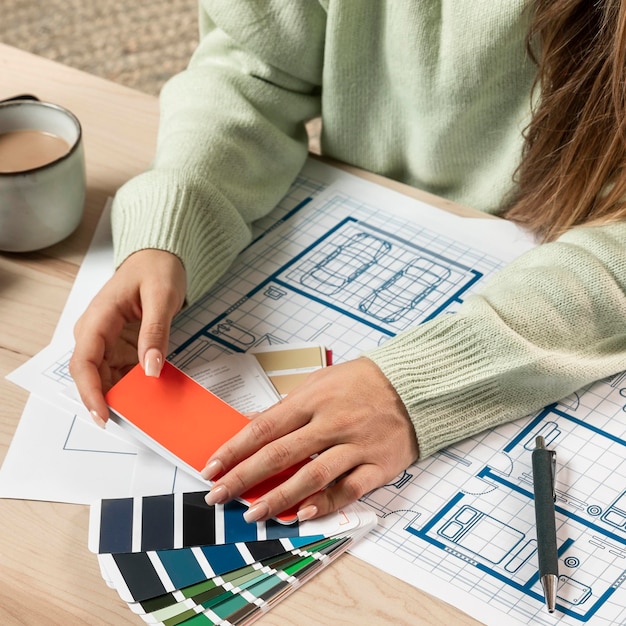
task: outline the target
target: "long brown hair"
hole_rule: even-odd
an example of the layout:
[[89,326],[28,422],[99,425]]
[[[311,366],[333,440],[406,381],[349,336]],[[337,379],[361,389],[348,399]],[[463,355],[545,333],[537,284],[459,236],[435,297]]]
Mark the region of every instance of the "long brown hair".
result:
[[538,65],[536,84],[540,91],[537,104],[526,132],[524,154],[516,175],[519,189],[507,217],[529,228],[543,241],[551,241],[573,226],[626,219],[626,3],[619,0],[535,0],[528,46]]

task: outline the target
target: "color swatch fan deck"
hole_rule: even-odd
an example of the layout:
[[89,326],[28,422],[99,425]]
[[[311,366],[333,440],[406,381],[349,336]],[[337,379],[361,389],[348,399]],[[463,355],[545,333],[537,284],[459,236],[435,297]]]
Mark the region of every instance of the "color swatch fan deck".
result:
[[337,558],[376,525],[376,516],[372,511],[358,504],[319,519],[286,525],[273,520],[249,524],[242,518],[247,506],[235,501],[222,505],[208,506],[204,500],[205,491],[140,497],[100,500],[91,506],[88,548],[97,555],[103,577],[137,615],[149,624],[178,625],[248,624],[254,621]]

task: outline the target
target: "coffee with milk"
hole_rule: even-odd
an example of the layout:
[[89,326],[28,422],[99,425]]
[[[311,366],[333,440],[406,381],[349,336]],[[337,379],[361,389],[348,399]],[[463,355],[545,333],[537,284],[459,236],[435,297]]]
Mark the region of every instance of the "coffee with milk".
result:
[[69,143],[60,137],[50,133],[38,130],[26,129],[0,133],[0,172],[6,173],[21,172],[37,168],[53,162],[67,154],[70,149]]

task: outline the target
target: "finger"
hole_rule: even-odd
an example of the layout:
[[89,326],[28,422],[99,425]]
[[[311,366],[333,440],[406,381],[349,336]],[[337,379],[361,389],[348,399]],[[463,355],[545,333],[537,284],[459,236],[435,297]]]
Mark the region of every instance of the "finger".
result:
[[96,423],[102,426],[108,420],[108,409],[103,395],[112,383],[107,361],[107,355],[114,347],[124,329],[127,315],[116,304],[108,283],[96,296],[74,327],[75,344],[70,363],[70,372],[83,402],[92,415]]
[[[281,402],[258,414],[247,425],[213,453],[201,473],[205,480],[213,480],[217,474],[222,474],[248,459],[252,460],[253,456],[265,446],[303,427],[309,420],[308,413],[291,406],[288,402]],[[282,451],[285,444],[281,443],[275,448],[265,452],[270,458],[274,457],[273,467],[278,457],[294,459],[292,464],[317,452],[319,448],[315,449],[313,438],[303,441],[299,436],[286,443],[290,448],[290,457],[285,456]],[[270,468],[261,464],[257,469],[258,481],[269,476]],[[258,463],[265,463],[269,459],[256,457]],[[286,469],[287,465],[275,470]]]
[[[314,453],[315,447],[311,445],[308,449],[299,446],[297,450],[285,443],[285,439],[283,438],[263,448],[237,465],[230,471],[222,474],[212,487],[205,499],[208,504],[221,504],[241,495],[249,492],[254,488],[258,492],[258,486],[273,478],[273,484],[278,479],[282,481],[288,479],[291,472],[304,462],[308,462],[309,457]],[[219,463],[218,458],[212,463]],[[265,488],[270,489],[266,484]]]
[[383,485],[390,479],[383,476],[379,467],[375,465],[360,465],[349,472],[326,489],[302,500],[299,505],[297,514],[299,522],[317,518],[337,511],[355,502],[373,490]]
[[77,334],[75,347],[69,365],[70,373],[83,403],[99,426],[103,427],[108,418],[108,409],[104,397],[100,369],[105,354],[105,338],[98,334],[89,337],[89,341],[83,340],[81,335]]
[[165,354],[167,355],[171,321],[182,305],[182,299],[176,289],[158,285],[141,289],[141,298],[142,316],[137,347],[139,360],[147,376],[159,377],[162,368]]
[[[336,479],[359,464],[360,452],[357,446],[347,445],[337,445],[315,457],[276,487],[270,490],[257,501],[246,514],[246,520],[250,522],[275,516],[294,507],[313,494],[325,488]],[[215,490],[218,496],[230,498],[239,496],[258,483],[259,469],[263,456],[272,450],[275,444],[261,450],[256,456],[258,460],[252,457],[231,472],[222,477],[208,496],[211,502],[211,493]],[[277,465],[286,468],[293,467],[297,461],[288,457],[288,462],[283,464],[282,459]],[[284,447],[286,456],[291,447],[286,436]],[[267,474],[268,477],[279,473],[275,465]],[[267,463],[272,463],[271,457],[266,459]],[[311,450],[320,449],[312,446]]]

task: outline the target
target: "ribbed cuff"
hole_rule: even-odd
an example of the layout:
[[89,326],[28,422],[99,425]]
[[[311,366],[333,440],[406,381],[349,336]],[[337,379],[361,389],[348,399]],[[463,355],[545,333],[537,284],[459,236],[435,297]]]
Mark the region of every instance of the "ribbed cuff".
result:
[[[421,459],[428,456],[441,448],[493,427],[530,414],[569,395],[590,382],[623,370],[623,334],[614,334],[610,337],[589,333],[588,341],[583,345],[566,334],[556,319],[539,338],[533,337],[524,323],[520,323],[521,331],[517,332],[484,296],[470,296],[457,313],[443,315],[401,334],[365,355],[374,361],[391,382],[406,407],[415,429]],[[530,291],[525,302],[520,301],[517,308],[528,307],[520,319],[532,321],[535,309],[554,316],[554,311],[539,305],[533,310]]]
[[187,277],[187,301],[191,303],[203,295],[226,270],[240,251],[249,243],[251,237],[249,229],[235,208],[213,187],[203,182],[181,178],[179,172],[158,170],[144,173],[132,179],[120,188],[114,199],[112,218],[115,267],[119,266],[129,255],[139,250],[151,248],[165,250],[177,255],[185,266]]
[[425,458],[441,448],[469,435],[484,429],[501,407],[497,383],[493,374],[493,367],[484,349],[473,335],[465,320],[455,315],[445,315],[388,341],[382,346],[365,355],[374,361],[389,379],[404,403],[415,428],[419,446],[419,458]]

